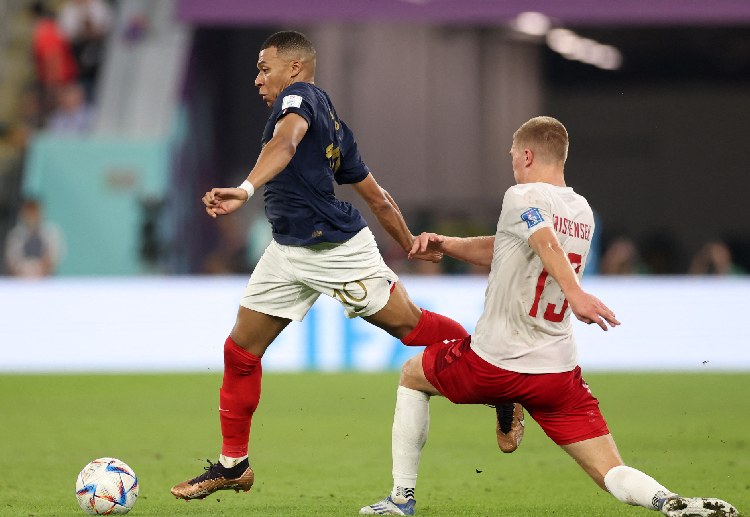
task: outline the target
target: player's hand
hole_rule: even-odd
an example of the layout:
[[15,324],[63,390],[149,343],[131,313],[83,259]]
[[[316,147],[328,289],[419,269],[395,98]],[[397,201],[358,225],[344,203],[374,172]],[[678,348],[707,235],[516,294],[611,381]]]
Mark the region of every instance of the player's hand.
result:
[[573,296],[567,298],[572,311],[576,318],[585,323],[590,324],[595,323],[606,332],[608,330],[607,323],[611,328],[621,324],[616,318],[614,312],[610,309],[599,299],[581,290],[580,292]]
[[432,233],[424,232],[416,237],[413,242],[412,247],[408,254],[408,259],[418,259],[436,263],[441,261],[444,255],[442,249],[442,243],[446,240],[444,236]]
[[234,211],[243,205],[247,201],[248,197],[247,193],[244,189],[238,188],[214,188],[210,191],[205,193],[202,199],[207,213],[210,217],[215,218],[219,215],[225,215]]

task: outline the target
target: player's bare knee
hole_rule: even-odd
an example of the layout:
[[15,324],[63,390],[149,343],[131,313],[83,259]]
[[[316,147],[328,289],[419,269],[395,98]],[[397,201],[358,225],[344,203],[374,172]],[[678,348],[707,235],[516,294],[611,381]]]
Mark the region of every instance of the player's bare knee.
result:
[[421,385],[420,381],[423,375],[419,375],[421,368],[421,353],[420,355],[412,357],[405,362],[401,370],[400,385],[406,387],[414,389],[419,389]]

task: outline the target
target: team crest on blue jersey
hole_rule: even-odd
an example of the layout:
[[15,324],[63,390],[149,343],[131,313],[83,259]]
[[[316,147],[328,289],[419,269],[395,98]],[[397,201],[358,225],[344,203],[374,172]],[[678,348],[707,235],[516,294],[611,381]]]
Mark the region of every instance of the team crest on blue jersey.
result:
[[544,221],[544,219],[540,212],[538,208],[534,208],[532,207],[527,210],[521,214],[521,219],[527,223],[528,228],[531,228]]

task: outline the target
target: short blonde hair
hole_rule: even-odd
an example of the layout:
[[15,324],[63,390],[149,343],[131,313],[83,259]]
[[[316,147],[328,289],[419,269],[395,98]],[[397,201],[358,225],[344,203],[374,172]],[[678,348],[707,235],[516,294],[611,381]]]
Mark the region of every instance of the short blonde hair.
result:
[[563,124],[554,118],[546,116],[541,116],[530,119],[520,126],[513,135],[513,143],[518,148],[530,148],[541,161],[549,163],[559,163],[564,164],[567,158],[569,141],[567,131]]

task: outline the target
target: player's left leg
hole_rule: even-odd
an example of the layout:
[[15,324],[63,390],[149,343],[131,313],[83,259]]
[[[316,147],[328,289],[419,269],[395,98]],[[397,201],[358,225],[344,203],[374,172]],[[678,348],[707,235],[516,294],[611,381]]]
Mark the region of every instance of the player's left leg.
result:
[[570,371],[529,377],[532,387],[533,398],[539,403],[528,406],[530,413],[547,435],[577,462],[599,487],[609,492],[620,501],[657,510],[665,499],[674,494],[644,473],[625,466],[599,407],[599,403],[582,377],[580,367]]
[[606,474],[613,468],[624,465],[622,461],[611,434],[591,438],[573,443],[562,445],[562,449],[572,457],[594,481],[600,488],[607,490],[604,479]]
[[346,242],[321,248],[302,249],[295,252],[294,265],[301,272],[306,285],[320,293],[331,296],[342,304],[349,318],[360,317],[384,330],[408,345],[425,346],[445,339],[462,338],[468,335],[467,331],[457,322],[449,318],[417,307],[410,298],[396,275],[384,262],[371,231],[366,227]]
[[684,498],[670,491],[654,479],[639,470],[624,465],[611,435],[605,435],[562,446],[600,487],[609,492],[621,502],[658,511],[668,516],[713,517],[727,517],[740,515],[734,507],[722,500],[710,498]]
[[386,304],[378,311],[362,318],[370,323],[381,328],[407,345],[414,346],[426,346],[447,339],[457,339],[467,337],[468,333],[463,326],[451,318],[417,307],[410,298],[406,290],[400,283],[396,283],[391,291]]
[[643,472],[623,464],[614,440],[600,411],[598,402],[581,376],[580,367],[572,371],[538,376],[535,381],[536,392],[545,403],[540,408],[529,406],[530,413],[548,435],[570,455],[599,486],[624,503],[662,512],[666,515],[677,517],[716,517],[737,515],[735,508],[721,500],[696,498],[688,499],[680,497]]

